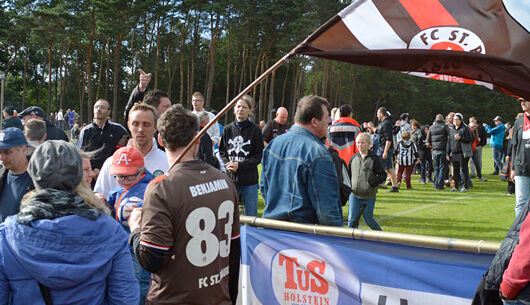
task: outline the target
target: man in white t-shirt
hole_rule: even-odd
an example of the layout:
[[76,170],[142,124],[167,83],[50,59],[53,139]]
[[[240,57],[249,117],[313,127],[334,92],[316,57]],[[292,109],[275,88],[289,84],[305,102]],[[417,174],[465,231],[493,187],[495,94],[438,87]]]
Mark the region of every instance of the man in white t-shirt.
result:
[[[140,103],[134,105],[130,111],[128,119],[127,125],[131,133],[132,137],[128,145],[136,148],[142,153],[147,170],[155,177],[161,175],[167,171],[169,167],[167,160],[166,154],[161,150],[157,146],[153,136],[156,130],[157,114],[154,107],[144,103]],[[102,167],[95,186],[94,191],[102,195],[106,198],[109,192],[113,188],[120,186],[113,176],[110,175],[110,169],[112,161],[112,156],[105,161]]]
[[63,128],[63,119],[64,121],[63,109],[60,109],[58,113],[57,114],[57,127],[59,128]]
[[[197,92],[193,93],[192,98],[193,114],[194,114],[198,116],[203,111],[207,113],[209,117],[210,121],[216,116],[209,112],[204,109],[204,97],[200,92]],[[221,137],[220,132],[220,130],[218,124],[213,124],[207,131],[208,134],[212,140],[212,142],[214,145],[219,143]]]

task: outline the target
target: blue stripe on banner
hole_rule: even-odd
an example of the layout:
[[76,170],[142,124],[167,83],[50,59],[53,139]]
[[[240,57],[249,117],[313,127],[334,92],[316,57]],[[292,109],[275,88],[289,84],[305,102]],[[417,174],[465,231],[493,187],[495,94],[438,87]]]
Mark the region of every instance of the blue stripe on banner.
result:
[[469,304],[482,275],[488,267],[494,256],[447,251],[336,237],[312,235],[242,226],[241,232],[243,272],[249,272],[242,276],[250,304],[287,304],[291,305],[298,304],[378,304],[382,305],[403,304]]

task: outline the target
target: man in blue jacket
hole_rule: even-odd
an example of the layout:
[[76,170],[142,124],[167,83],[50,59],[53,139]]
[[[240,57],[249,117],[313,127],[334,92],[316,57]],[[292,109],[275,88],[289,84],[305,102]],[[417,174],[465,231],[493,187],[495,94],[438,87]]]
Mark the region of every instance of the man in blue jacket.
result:
[[267,145],[263,152],[262,163],[262,172],[260,185],[261,193],[265,202],[264,218],[268,218],[295,222],[336,226],[343,226],[342,212],[337,203],[339,199],[339,192],[337,176],[331,156],[320,140],[325,137],[330,120],[327,108],[329,104],[326,99],[318,96],[305,96],[298,103],[295,118],[295,125],[286,133],[277,137]]
[[502,154],[503,142],[506,126],[502,123],[502,119],[500,116],[496,116],[493,120],[496,126],[491,128],[487,123],[483,123],[487,133],[491,135],[491,140],[490,145],[492,148],[493,157],[494,165],[494,171],[491,175],[498,175],[500,170],[502,169]]

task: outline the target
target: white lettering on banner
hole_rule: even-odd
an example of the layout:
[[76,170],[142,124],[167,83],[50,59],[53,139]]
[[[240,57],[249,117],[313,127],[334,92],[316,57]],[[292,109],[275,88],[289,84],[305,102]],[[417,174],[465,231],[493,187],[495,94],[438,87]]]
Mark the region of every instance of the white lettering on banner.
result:
[[[471,31],[460,27],[445,27],[434,27],[423,30],[415,35],[411,40],[408,46],[409,49],[418,49],[445,50],[486,54],[485,46],[480,37]],[[434,60],[427,63],[418,71],[429,71],[432,73],[416,72],[410,72],[410,74],[423,77],[440,80],[460,83],[477,84],[485,86],[491,89],[494,87],[491,84],[448,74],[456,69],[460,68],[459,64],[454,62]]]
[[200,184],[198,184],[193,186],[189,186],[189,189],[192,197],[194,197],[207,194],[214,192],[215,192],[229,188],[228,184],[225,179],[218,179],[220,180],[211,181]]
[[200,277],[198,280],[198,286],[199,290],[201,288],[214,286],[222,282],[222,281],[225,277],[229,275],[229,266],[226,266],[219,271],[221,272],[208,276],[204,277]]
[[275,296],[278,302],[282,305],[306,304],[319,305],[336,305],[338,300],[338,289],[335,283],[335,273],[331,266],[316,254],[305,251],[291,249],[278,252],[273,259],[272,266],[272,284]]
[[363,305],[426,305],[424,304],[433,305],[444,305],[448,304],[455,305],[468,305],[471,303],[471,299],[462,298],[453,296],[433,293],[410,290],[388,287],[365,283],[361,283],[361,299]]

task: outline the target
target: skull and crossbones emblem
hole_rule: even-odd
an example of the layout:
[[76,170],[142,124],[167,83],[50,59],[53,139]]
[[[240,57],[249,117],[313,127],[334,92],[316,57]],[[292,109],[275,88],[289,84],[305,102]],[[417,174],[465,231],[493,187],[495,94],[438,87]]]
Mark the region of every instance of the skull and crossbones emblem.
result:
[[233,139],[229,139],[228,142],[231,146],[232,144],[232,148],[228,150],[228,152],[229,154],[233,152],[236,154],[243,153],[246,157],[249,153],[249,152],[244,150],[243,147],[243,146],[248,145],[250,144],[250,140],[244,142],[244,140],[242,136],[238,136]]

